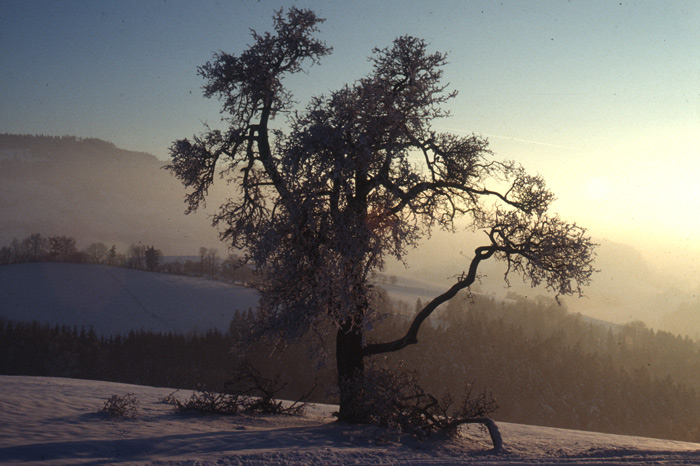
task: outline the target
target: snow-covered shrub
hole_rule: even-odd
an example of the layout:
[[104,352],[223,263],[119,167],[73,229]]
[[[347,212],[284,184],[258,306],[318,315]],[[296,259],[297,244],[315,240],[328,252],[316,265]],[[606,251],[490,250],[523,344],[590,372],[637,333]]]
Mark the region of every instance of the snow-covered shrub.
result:
[[406,433],[421,439],[435,432],[456,433],[462,424],[477,423],[489,429],[495,449],[500,449],[500,436],[495,425],[489,416],[497,409],[494,399],[485,393],[473,394],[471,383],[465,387],[465,393],[460,403],[456,404],[449,393],[439,398],[425,391],[418,382],[418,373],[405,370],[400,366],[396,369],[384,364],[373,364],[367,368],[361,386],[353,387],[353,392],[358,394],[358,398],[353,404],[354,416],[368,423],[387,427],[402,433]]
[[217,414],[271,414],[302,415],[306,405],[305,400],[307,400],[313,390],[291,404],[286,404],[276,399],[277,394],[286,386],[278,377],[272,379],[265,377],[250,363],[244,362],[237,367],[232,378],[224,386],[222,390],[211,390],[205,389],[194,392],[188,400],[181,402],[173,396],[169,398],[179,412],[196,411]]
[[183,402],[174,397],[172,403],[177,411],[181,412],[194,411],[205,413],[220,414],[237,414],[240,410],[241,406],[238,397],[224,392],[212,391],[206,389],[202,389],[197,392],[193,392],[189,399]]
[[136,417],[138,414],[139,401],[130,393],[122,396],[118,395],[113,395],[106,401],[104,405],[98,412],[104,414],[111,419],[130,419]]

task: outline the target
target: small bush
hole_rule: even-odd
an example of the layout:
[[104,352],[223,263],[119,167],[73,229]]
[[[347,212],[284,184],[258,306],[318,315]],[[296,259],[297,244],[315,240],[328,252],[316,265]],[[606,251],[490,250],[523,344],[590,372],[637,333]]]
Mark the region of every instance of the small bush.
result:
[[180,390],[176,390],[171,393],[160,399],[159,402],[165,404],[172,405],[176,405],[177,401],[177,400],[174,395]]
[[195,411],[216,414],[271,414],[302,415],[308,399],[315,387],[300,399],[288,406],[277,400],[276,396],[285,386],[278,377],[271,379],[265,377],[248,362],[243,362],[235,371],[231,380],[225,384],[222,390],[201,390],[192,394],[188,400],[181,402],[171,394],[168,398],[168,402],[173,403],[178,411]]
[[175,407],[176,411],[183,412],[192,411],[215,414],[238,414],[241,410],[241,404],[237,396],[220,391],[212,391],[204,389],[197,392],[193,392],[189,399],[183,402],[176,398],[173,398],[173,403]]
[[104,405],[98,412],[104,414],[111,419],[128,419],[135,418],[138,414],[139,401],[130,393],[123,396],[113,395],[106,401]]
[[440,399],[424,390],[419,384],[416,372],[405,371],[400,368],[392,370],[383,365],[375,365],[367,368],[363,381],[350,390],[356,394],[353,418],[367,423],[381,426],[422,439],[434,432],[444,432],[454,435],[462,424],[477,423],[487,427],[496,447],[496,440],[492,429],[497,429],[489,417],[497,408],[494,400],[485,393],[473,395],[473,384],[468,384],[461,402],[456,404],[449,392]]

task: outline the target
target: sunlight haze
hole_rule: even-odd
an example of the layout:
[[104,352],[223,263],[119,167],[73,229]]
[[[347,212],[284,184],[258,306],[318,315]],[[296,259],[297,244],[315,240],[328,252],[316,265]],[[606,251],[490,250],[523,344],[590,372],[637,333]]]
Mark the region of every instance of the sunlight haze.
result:
[[0,131],[5,133],[63,135],[103,139],[125,149],[148,152],[165,161],[172,141],[201,132],[203,123],[221,127],[218,101],[203,98],[197,69],[220,50],[238,54],[250,41],[250,28],[262,32],[270,29],[272,12],[282,7],[310,8],[326,20],[319,35],[335,51],[307,72],[293,76],[288,83],[302,109],[311,96],[331,91],[368,73],[367,58],[375,47],[387,47],[396,36],[408,34],[426,39],[434,50],[448,52],[445,80],[460,94],[448,104],[452,117],[437,122],[435,129],[487,136],[497,159],[512,159],[544,177],[557,198],[553,208],[564,218],[588,228],[594,239],[633,245],[662,273],[683,281],[684,286],[697,286],[700,221],[700,3],[693,1],[517,1],[501,2],[479,1],[203,1],[5,1],[0,2],[0,100]]

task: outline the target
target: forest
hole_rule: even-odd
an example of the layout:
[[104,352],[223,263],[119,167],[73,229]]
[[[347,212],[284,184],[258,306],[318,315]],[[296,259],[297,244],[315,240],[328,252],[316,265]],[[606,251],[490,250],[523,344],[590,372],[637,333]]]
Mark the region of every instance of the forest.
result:
[[[499,407],[495,419],[521,423],[700,442],[700,431],[696,421],[700,416],[700,344],[689,338],[653,330],[640,321],[621,326],[590,320],[569,311],[549,297],[526,298],[510,292],[505,298],[472,293],[459,295],[436,313],[418,334],[419,344],[387,356],[375,357],[383,365],[416,371],[424,388],[441,397],[447,389],[457,398],[468,387],[492,395]],[[186,334],[164,334],[134,330],[125,335],[99,336],[91,329],[11,321],[0,317],[0,374],[69,377],[188,389],[215,390],[223,386],[236,366],[246,359],[270,378],[279,377],[283,385],[281,397],[296,398],[317,386],[311,397],[315,401],[336,402],[332,341],[323,342],[327,355],[312,354],[320,346],[309,339],[293,344],[282,351],[272,351],[262,342],[243,353],[232,350],[250,327],[254,312],[236,313],[226,333],[216,330]],[[98,242],[78,250],[75,237],[33,234],[0,248],[0,264],[41,261],[63,261],[101,264],[161,272],[193,275],[242,283],[253,279],[252,271],[233,254],[222,260],[214,249],[201,247],[198,259],[166,262],[155,246],[132,245],[123,253]],[[424,303],[407,304],[381,293],[375,305],[386,318],[367,336],[371,340],[387,340],[403,333],[411,315]],[[395,277],[379,276],[377,282],[392,281]]]
[[[492,297],[474,296],[452,300],[442,314],[440,323],[423,329],[417,346],[395,356],[406,361],[408,367],[418,371],[426,388],[437,392],[444,385],[455,391],[462,384],[474,381],[479,389],[491,392],[500,408],[495,418],[521,423],[643,436],[698,441],[700,437],[697,420],[700,415],[700,376],[700,345],[695,341],[648,328],[641,321],[619,326],[587,321],[580,315],[570,314],[552,299],[542,298],[532,299],[511,295],[510,299],[500,300]],[[379,331],[397,334],[395,322],[389,322]]]

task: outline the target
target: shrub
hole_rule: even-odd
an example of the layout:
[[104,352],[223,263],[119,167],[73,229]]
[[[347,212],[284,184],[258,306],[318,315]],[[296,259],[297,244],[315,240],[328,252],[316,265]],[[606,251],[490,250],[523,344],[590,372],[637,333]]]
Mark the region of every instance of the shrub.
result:
[[106,401],[104,405],[98,412],[104,414],[111,419],[128,419],[135,418],[138,414],[139,401],[130,393],[123,396],[113,395]]
[[265,377],[248,362],[244,362],[235,369],[233,377],[224,385],[223,390],[209,390],[205,389],[194,392],[188,400],[181,402],[171,394],[167,398],[169,402],[175,405],[178,411],[195,411],[216,414],[271,414],[302,415],[306,405],[306,401],[314,390],[315,386],[305,395],[300,399],[287,406],[282,402],[276,399],[276,395],[287,385],[280,382],[279,375],[273,379]]
[[383,426],[402,433],[407,433],[421,440],[434,432],[444,432],[455,435],[461,425],[475,423],[483,425],[489,431],[496,450],[501,449],[501,440],[496,425],[489,416],[496,411],[497,406],[493,398],[485,393],[473,395],[473,384],[466,384],[464,396],[459,404],[455,404],[454,400],[448,392],[440,399],[424,390],[418,382],[417,372],[404,370],[401,366],[393,371],[385,365],[374,365],[368,366],[361,386],[352,387],[352,393],[356,393],[357,397],[353,405],[355,410],[353,416],[363,422]]

